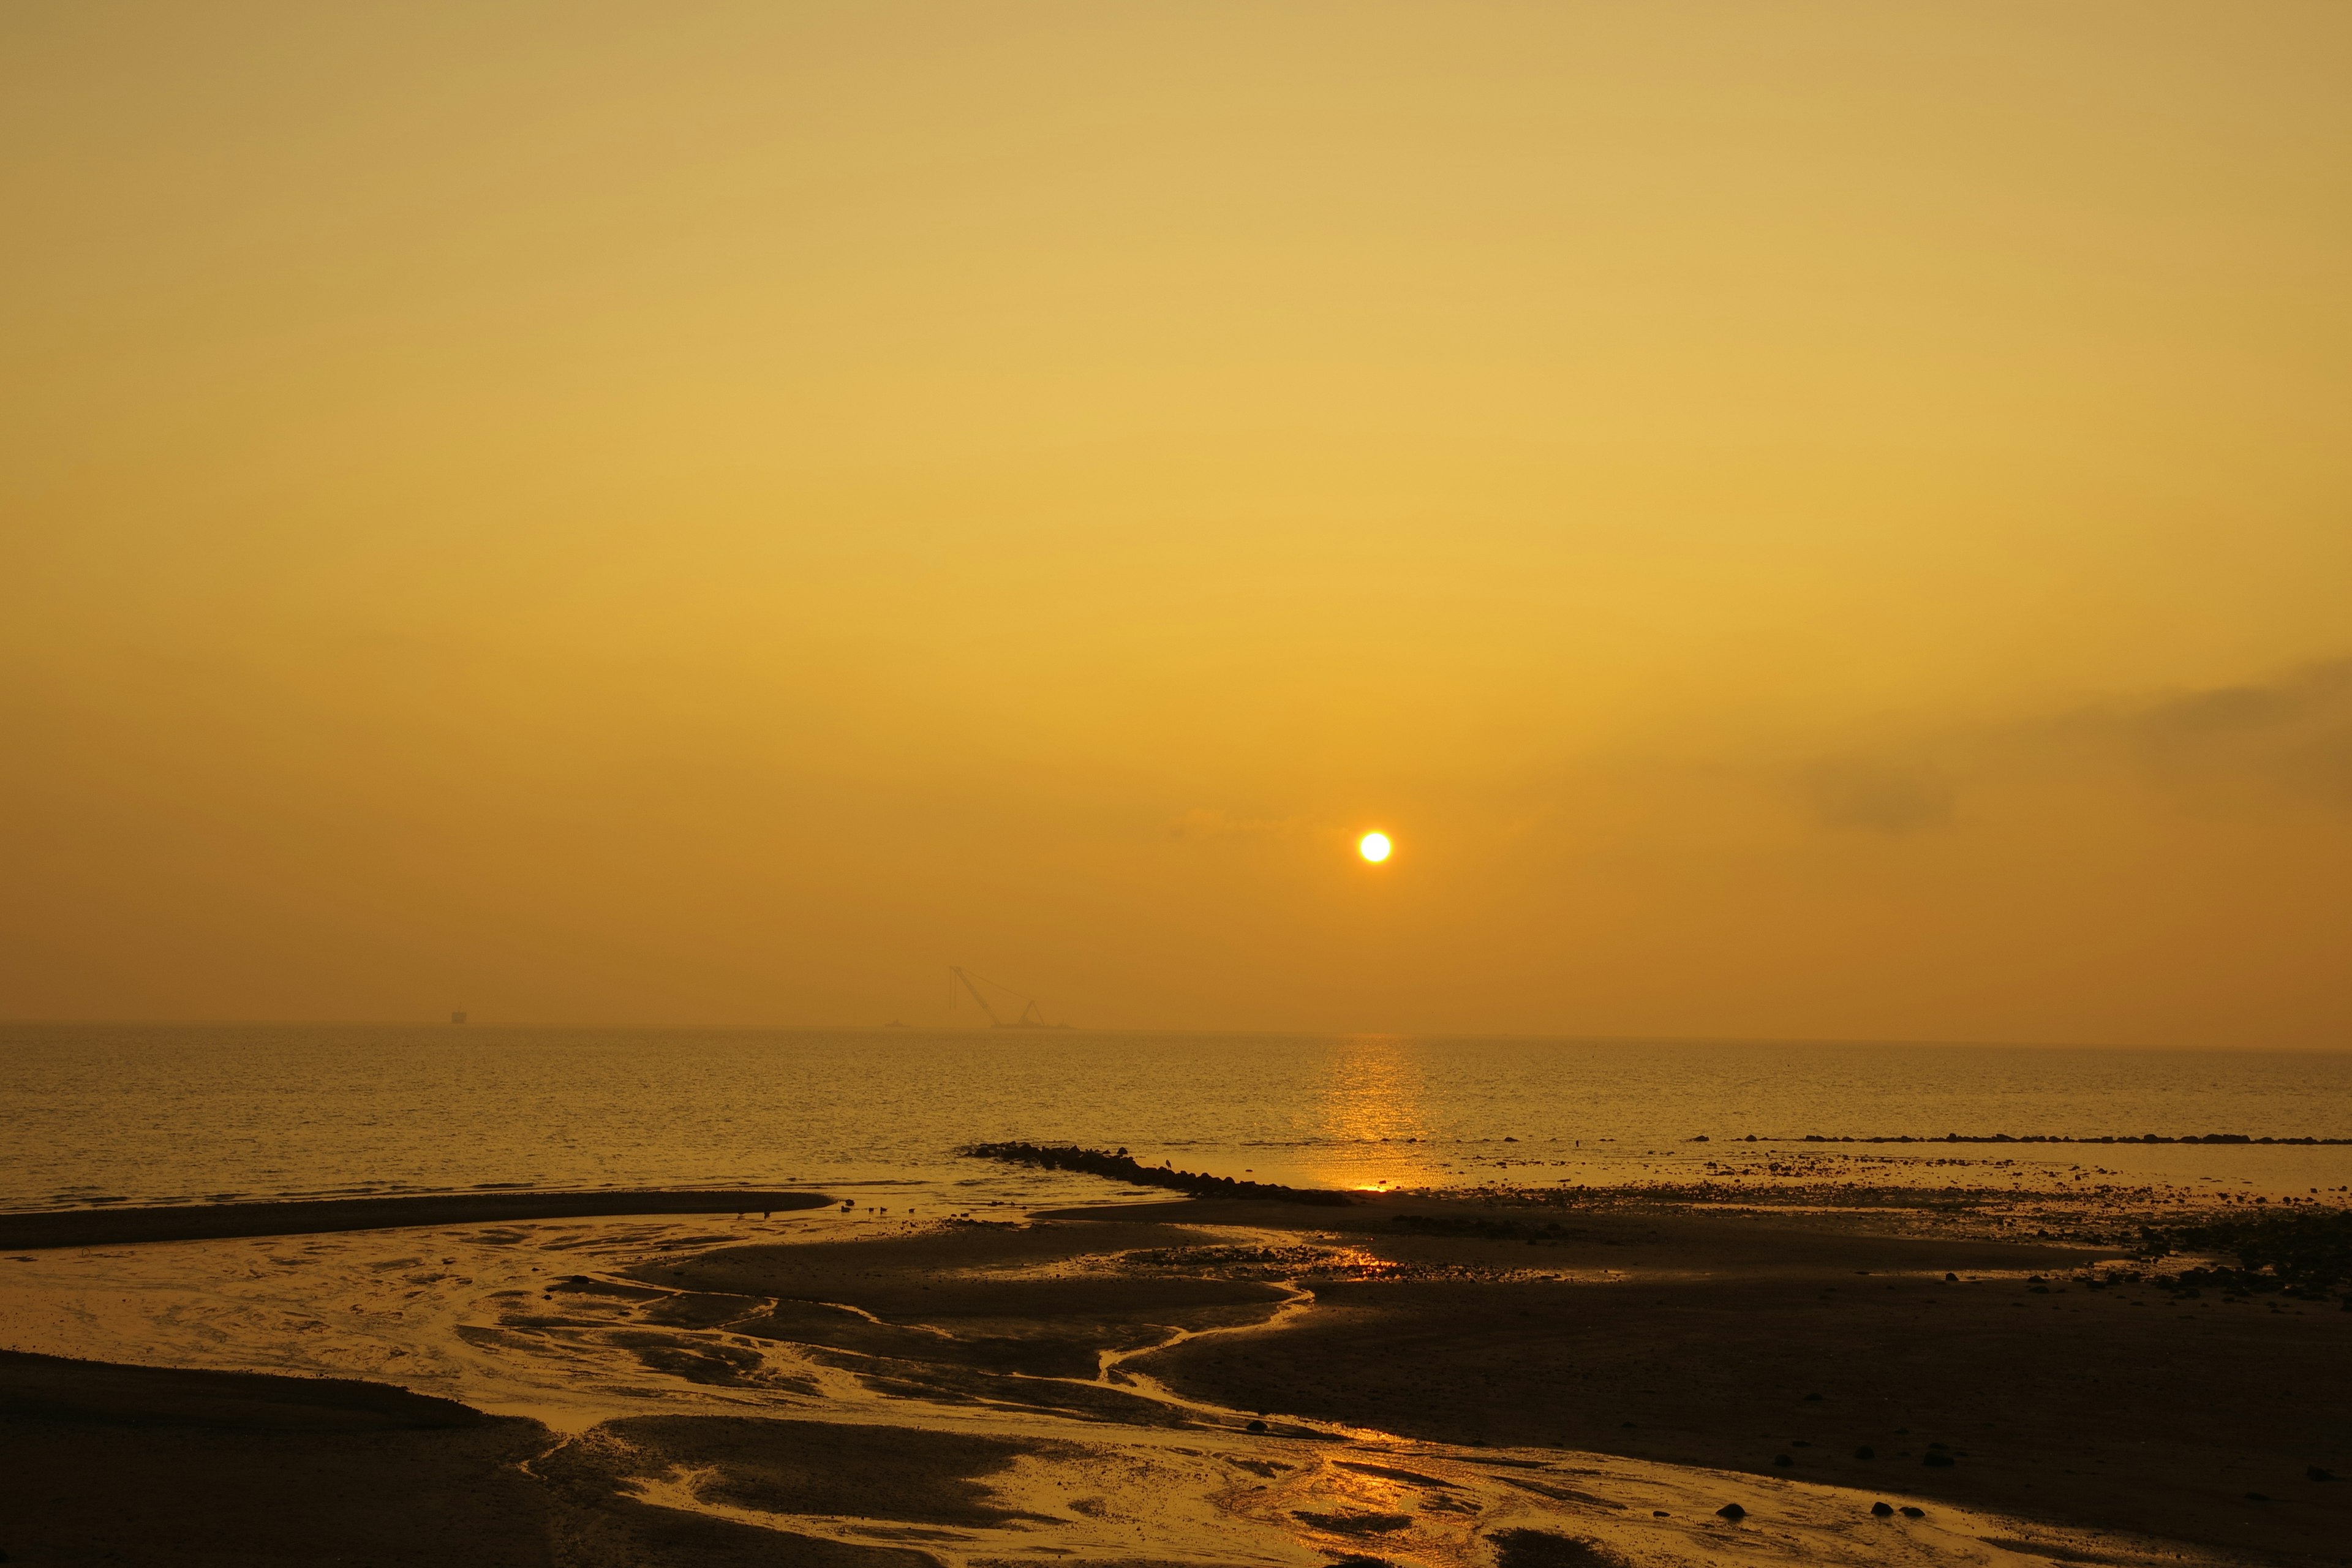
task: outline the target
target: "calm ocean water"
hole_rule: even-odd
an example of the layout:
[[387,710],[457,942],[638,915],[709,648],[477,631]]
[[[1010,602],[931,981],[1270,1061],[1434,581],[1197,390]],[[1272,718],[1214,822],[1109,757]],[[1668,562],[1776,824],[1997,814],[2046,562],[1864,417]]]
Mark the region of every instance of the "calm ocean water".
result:
[[[1681,1173],[1743,1135],[2162,1134],[2352,1137],[2352,1055],[1837,1044],[1685,1043],[1412,1037],[449,1027],[0,1026],[0,1208],[531,1184],[968,1183],[970,1192],[1032,1198],[1102,1194],[1093,1179],[1008,1172],[954,1158],[957,1146],[985,1138],[1080,1142],[1221,1173],[1318,1185],[1449,1184],[1486,1180],[1613,1182]],[[2296,1193],[2352,1184],[2352,1149],[2142,1148],[1914,1151],[1923,1179],[1976,1179],[1932,1160],[2013,1158],[2061,1169],[2080,1162],[2130,1174]]]

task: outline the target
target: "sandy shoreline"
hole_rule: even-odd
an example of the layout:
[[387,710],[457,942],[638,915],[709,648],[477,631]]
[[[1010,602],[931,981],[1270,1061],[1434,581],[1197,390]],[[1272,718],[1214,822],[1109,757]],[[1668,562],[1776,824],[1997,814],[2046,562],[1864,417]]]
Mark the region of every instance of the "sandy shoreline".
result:
[[833,1200],[823,1194],[800,1191],[655,1189],[606,1192],[494,1192],[337,1199],[98,1208],[0,1214],[0,1251],[281,1236],[604,1215],[785,1212],[823,1206]]
[[[138,1561],[199,1560],[237,1529],[301,1535],[337,1561],[604,1563],[1330,1563],[1350,1556],[1397,1564],[2147,1563],[2338,1563],[2352,1534],[2352,1486],[2305,1480],[2309,1467],[2351,1473],[2352,1315],[2311,1302],[2177,1299],[2145,1283],[2090,1286],[2112,1246],[1974,1233],[1967,1215],[1901,1209],[1759,1212],[1647,1203],[1378,1198],[1342,1208],[1202,1200],[1046,1211],[1024,1222],[889,1221],[808,1209],[732,1225],[738,1194],[637,1194],[721,1205],[719,1215],[476,1217],[429,1230],[354,1232],[341,1226],[117,1250],[46,1249],[0,1260],[0,1342],[22,1351],[220,1369],[180,1373],[0,1357],[0,1444],[46,1504],[8,1522],[0,1548],[33,1563],[109,1549]],[[404,1523],[368,1502],[373,1478],[396,1473],[425,1504]],[[129,1477],[155,1508],[110,1512],[79,1475]],[[458,1425],[384,1424],[389,1409],[467,1410]],[[310,1373],[273,1398],[252,1372]],[[285,1462],[311,1479],[297,1498],[273,1479]]]

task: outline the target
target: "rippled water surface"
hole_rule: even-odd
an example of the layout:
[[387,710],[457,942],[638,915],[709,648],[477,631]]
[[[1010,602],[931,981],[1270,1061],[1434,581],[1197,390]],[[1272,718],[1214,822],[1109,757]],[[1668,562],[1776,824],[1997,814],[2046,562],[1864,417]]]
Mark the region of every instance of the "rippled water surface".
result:
[[[1225,1174],[1327,1184],[1633,1179],[1688,1169],[1697,1154],[1746,1136],[2243,1133],[2254,1137],[2352,1137],[2352,1055],[1802,1044],[1679,1043],[1414,1037],[427,1027],[16,1026],[0,1029],[0,1205],[10,1207],[525,1184],[552,1185],[986,1180],[953,1151],[975,1140],[1074,1141]],[[2291,1191],[2352,1182],[2352,1150],[2158,1147],[2096,1150],[2099,1162],[2130,1173]],[[1023,1178],[1038,1196],[1089,1178]],[[2021,1157],[2066,1163],[2092,1152],[2047,1148]]]

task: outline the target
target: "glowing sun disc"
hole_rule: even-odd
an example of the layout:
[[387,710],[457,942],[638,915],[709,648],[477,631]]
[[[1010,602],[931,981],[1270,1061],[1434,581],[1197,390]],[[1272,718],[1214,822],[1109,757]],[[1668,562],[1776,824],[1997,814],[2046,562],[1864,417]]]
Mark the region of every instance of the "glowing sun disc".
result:
[[1376,863],[1387,860],[1391,851],[1391,843],[1387,835],[1373,831],[1363,836],[1359,844],[1359,852],[1366,861]]

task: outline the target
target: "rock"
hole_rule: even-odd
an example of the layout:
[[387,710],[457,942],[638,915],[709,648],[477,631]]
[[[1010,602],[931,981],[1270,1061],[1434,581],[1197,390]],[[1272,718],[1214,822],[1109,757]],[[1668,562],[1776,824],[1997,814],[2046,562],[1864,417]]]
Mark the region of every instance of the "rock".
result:
[[1801,1402],[1820,1402],[1823,1401],[1823,1395],[1818,1393],[1810,1393],[1803,1396]]
[[1956,1461],[1950,1455],[1939,1452],[1930,1451],[1922,1458],[1923,1466],[1933,1468],[1949,1468],[1956,1465]]
[[2315,1465],[2306,1468],[2306,1479],[2315,1482],[2329,1482],[2336,1479],[2331,1471]]
[[1916,1519],[1925,1517],[1924,1510],[1915,1506],[1904,1506],[1898,1510],[1904,1517]]
[[1870,1511],[1874,1517],[1884,1518],[1892,1517],[1895,1512],[1893,1507],[1882,1501],[1875,1501],[1871,1506]]
[[1874,1450],[1870,1445],[1863,1445],[1856,1447],[1853,1457],[1858,1460],[1874,1460]]
[[1947,1271],[1945,1278],[1946,1282],[1950,1283],[1955,1283],[1958,1282],[1956,1273]]
[[1789,1468],[1793,1466],[1795,1462],[1790,1455],[1785,1454],[1777,1455],[1773,1462],[1775,1468]]
[[1267,1425],[1263,1419],[1254,1419],[1247,1423],[1245,1430],[1255,1433],[1263,1433],[1268,1430]]
[[2243,1494],[2246,1500],[2260,1502],[2266,1502],[2271,1500],[2267,1495],[2254,1491],[2249,1491]]
[[1726,1505],[1717,1510],[1717,1517],[1736,1521],[1744,1519],[1747,1515],[1747,1510],[1736,1501]]

